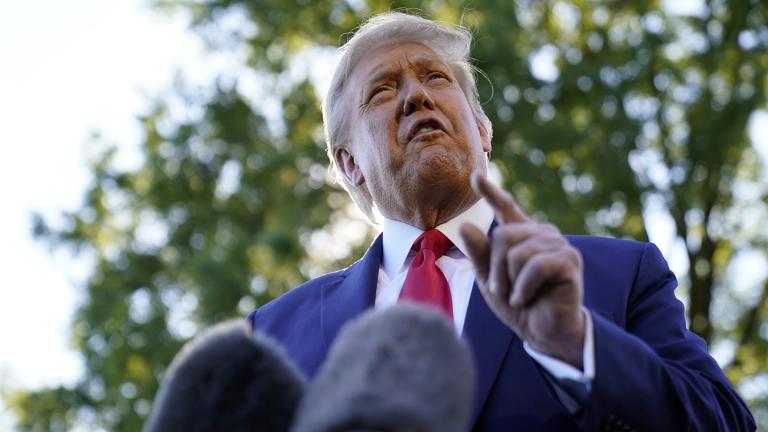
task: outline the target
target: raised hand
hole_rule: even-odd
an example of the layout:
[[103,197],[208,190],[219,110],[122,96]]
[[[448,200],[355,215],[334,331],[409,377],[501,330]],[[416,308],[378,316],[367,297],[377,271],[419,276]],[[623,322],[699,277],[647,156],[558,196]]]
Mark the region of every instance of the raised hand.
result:
[[486,234],[470,223],[463,224],[460,231],[476,270],[476,282],[486,302],[500,320],[506,324],[533,348],[540,352],[562,360],[578,368],[582,368],[585,319],[582,308],[583,286],[583,266],[580,252],[571,245],[554,225],[537,223],[529,218],[518,206],[511,194],[493,185],[482,175],[475,174],[472,179],[473,189],[494,208],[498,225],[489,240]]

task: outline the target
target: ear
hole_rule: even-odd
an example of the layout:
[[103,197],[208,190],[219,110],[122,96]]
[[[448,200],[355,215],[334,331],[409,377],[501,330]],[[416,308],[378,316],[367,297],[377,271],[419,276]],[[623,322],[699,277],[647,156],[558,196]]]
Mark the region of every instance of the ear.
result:
[[334,158],[336,165],[342,174],[351,185],[361,185],[365,180],[363,175],[353,156],[346,147],[337,147],[334,152]]
[[476,121],[478,129],[482,143],[483,152],[487,153],[491,151],[491,144],[489,135],[488,131],[481,120],[476,117]]

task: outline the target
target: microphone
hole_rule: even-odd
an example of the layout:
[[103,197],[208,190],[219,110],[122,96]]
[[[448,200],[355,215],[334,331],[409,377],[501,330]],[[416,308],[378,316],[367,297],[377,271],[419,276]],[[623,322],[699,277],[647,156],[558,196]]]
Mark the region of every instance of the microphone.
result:
[[232,320],[215,325],[184,346],[174,359],[155,399],[150,417],[144,427],[143,432],[180,431],[194,432],[233,431],[246,431],[283,432],[288,430],[304,390],[305,380],[298,370],[287,358],[280,346],[262,333],[256,332],[251,336],[249,327],[243,320]]
[[369,431],[408,432],[463,432],[468,429],[475,386],[475,371],[471,352],[466,342],[458,337],[452,323],[437,309],[414,304],[400,303],[387,309],[369,311],[344,327],[314,379],[308,386],[296,414],[292,432],[334,432]]

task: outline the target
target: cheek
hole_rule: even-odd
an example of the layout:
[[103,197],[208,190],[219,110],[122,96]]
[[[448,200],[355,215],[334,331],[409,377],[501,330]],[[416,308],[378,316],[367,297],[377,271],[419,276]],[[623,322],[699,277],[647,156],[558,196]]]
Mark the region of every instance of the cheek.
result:
[[440,102],[441,109],[446,115],[450,117],[453,127],[457,132],[461,132],[466,135],[472,135],[477,128],[474,115],[467,100],[461,90],[450,88],[444,95]]
[[371,154],[376,154],[377,158],[386,165],[394,161],[389,161],[394,153],[398,151],[397,144],[397,128],[396,123],[389,118],[383,115],[378,115],[370,118],[366,123],[365,129],[368,134]]
[[377,146],[381,145],[381,141],[385,138],[384,128],[381,122],[375,121],[370,121],[366,126],[366,132],[370,138],[373,145]]
[[371,182],[378,178],[384,178],[388,177],[392,170],[391,166],[393,163],[389,154],[390,148],[382,142],[380,126],[376,126],[372,124],[368,124],[360,128],[358,136],[356,151],[356,160],[360,169],[367,182]]
[[372,115],[366,122],[366,129],[373,142],[379,145],[385,145],[389,143],[391,139],[391,132],[392,126],[389,118],[381,113],[377,113],[376,115]]
[[469,138],[471,142],[476,143],[482,146],[482,141],[480,132],[478,122],[474,114],[468,106],[462,114],[462,126],[465,130],[465,132]]

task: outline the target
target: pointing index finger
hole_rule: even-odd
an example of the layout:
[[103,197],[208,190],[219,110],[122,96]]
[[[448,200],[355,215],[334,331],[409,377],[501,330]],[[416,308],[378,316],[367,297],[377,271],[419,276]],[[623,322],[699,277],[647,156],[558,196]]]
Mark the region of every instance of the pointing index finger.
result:
[[490,204],[496,212],[502,223],[527,222],[531,219],[522,211],[513,196],[509,193],[494,185],[486,178],[482,174],[476,173],[472,177],[472,183],[474,190]]

